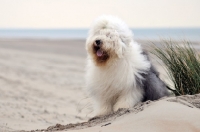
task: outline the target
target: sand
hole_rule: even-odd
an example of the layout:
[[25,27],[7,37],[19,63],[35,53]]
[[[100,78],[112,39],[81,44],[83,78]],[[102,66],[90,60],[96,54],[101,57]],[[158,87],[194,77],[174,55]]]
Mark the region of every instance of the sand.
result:
[[84,48],[84,41],[77,40],[73,41],[51,40],[0,40],[0,112],[0,131],[15,130],[27,130],[47,128],[49,126],[58,123],[66,124],[73,122],[83,121],[88,118],[86,112],[80,112],[82,110],[86,107],[86,111],[88,110],[88,103],[84,104],[85,98],[83,90],[84,84],[84,75],[86,54]]
[[[0,39],[0,120],[0,131],[6,132],[9,131],[17,131],[24,130],[28,131],[33,130],[54,130],[58,128],[61,130],[76,129],[75,131],[131,131],[135,130],[140,131],[146,130],[157,131],[162,129],[170,131],[173,129],[178,131],[180,129],[175,129],[175,126],[183,124],[177,122],[185,123],[182,128],[185,130],[199,130],[198,123],[200,118],[198,106],[199,96],[195,97],[197,103],[178,103],[172,99],[170,101],[164,100],[153,102],[146,102],[137,106],[132,109],[123,109],[114,114],[87,122],[93,115],[90,98],[87,97],[84,90],[85,86],[84,76],[86,59],[85,40],[42,40],[20,39]],[[161,78],[166,81],[169,81],[166,74],[161,66],[157,65],[156,60],[152,59],[153,62],[157,67],[161,73]],[[65,124],[74,123],[67,126],[69,128],[65,129]],[[141,41],[144,47],[146,47],[146,42]],[[174,126],[169,130],[169,125]],[[167,117],[172,117],[168,119]]]
[[46,131],[61,131],[84,132],[91,132],[89,131],[96,132],[133,132],[131,131],[138,132],[170,132],[200,132],[200,94],[197,95],[174,97],[170,97],[161,99],[157,101],[148,101],[137,105],[133,108],[127,109],[120,109],[115,113],[97,118],[93,120],[86,122],[75,124],[62,125],[58,124],[54,126],[49,127],[46,129],[33,131],[31,132]]

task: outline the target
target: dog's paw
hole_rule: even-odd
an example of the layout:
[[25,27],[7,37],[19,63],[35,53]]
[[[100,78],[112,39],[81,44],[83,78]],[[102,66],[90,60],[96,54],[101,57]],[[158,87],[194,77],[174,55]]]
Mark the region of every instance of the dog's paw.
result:
[[101,118],[101,116],[96,116],[91,118],[87,121],[91,121],[96,120]]
[[124,101],[119,101],[121,102],[117,102],[114,106],[113,111],[114,109],[114,112],[118,111],[119,109],[126,108],[130,108],[130,106],[126,101],[122,102]]

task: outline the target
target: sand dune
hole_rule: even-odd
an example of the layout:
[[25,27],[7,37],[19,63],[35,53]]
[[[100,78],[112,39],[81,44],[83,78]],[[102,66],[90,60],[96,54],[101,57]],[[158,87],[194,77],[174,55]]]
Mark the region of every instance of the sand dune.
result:
[[138,132],[177,132],[200,132],[200,94],[197,95],[190,96],[170,97],[161,99],[157,101],[148,101],[137,105],[133,108],[127,109],[123,109],[119,110],[115,113],[109,115],[103,116],[93,120],[86,122],[75,124],[62,125],[58,124],[54,126],[49,127],[40,131],[63,131],[84,132],[91,132],[89,131],[96,132],[133,132],[131,131]]

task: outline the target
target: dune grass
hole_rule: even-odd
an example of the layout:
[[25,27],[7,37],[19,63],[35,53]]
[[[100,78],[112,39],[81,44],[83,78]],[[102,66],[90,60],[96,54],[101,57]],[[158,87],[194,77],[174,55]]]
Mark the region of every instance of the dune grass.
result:
[[171,80],[174,84],[174,90],[170,88],[176,96],[183,95],[191,95],[200,93],[200,57],[194,49],[192,48],[191,43],[183,41],[181,44],[175,43],[177,42],[167,41],[162,41],[165,42],[160,46],[155,46],[153,51],[151,52],[155,55],[164,63],[167,72]]

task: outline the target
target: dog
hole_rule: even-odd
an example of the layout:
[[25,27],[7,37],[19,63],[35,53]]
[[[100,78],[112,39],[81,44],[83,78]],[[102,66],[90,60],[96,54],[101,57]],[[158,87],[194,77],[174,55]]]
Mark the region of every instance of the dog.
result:
[[94,102],[94,106],[96,114],[96,116],[106,115],[116,111],[120,108],[127,108],[134,107],[137,103],[148,100],[156,100],[160,98],[168,95],[167,87],[163,81],[159,78],[159,74],[156,70],[152,65],[148,57],[147,53],[143,51],[140,45],[133,40],[133,36],[132,32],[124,22],[117,17],[113,16],[105,15],[96,19],[92,25],[88,37],[86,41],[87,58],[86,77],[86,86],[89,94]]

